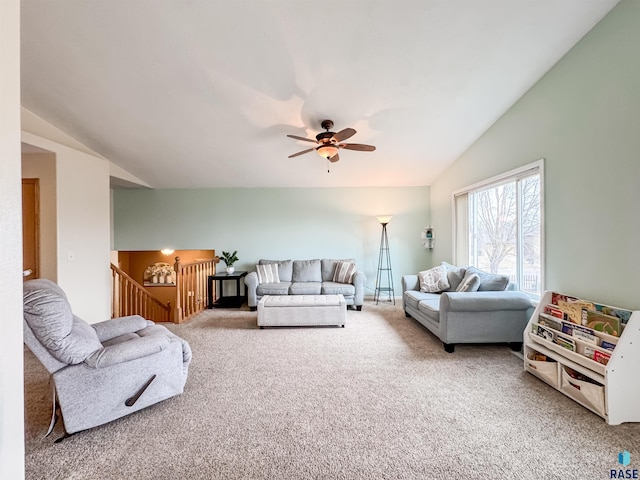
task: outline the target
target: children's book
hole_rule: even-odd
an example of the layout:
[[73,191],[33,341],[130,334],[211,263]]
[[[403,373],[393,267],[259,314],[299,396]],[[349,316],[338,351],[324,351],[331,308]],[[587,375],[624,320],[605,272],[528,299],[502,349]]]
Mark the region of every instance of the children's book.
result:
[[566,320],[567,319],[567,315],[562,310],[558,309],[556,305],[549,304],[544,307],[544,313],[551,316],[558,318],[562,320]]
[[562,332],[563,333],[569,336],[573,336],[574,325],[576,325],[569,321],[564,321],[560,323],[562,324],[561,330]]
[[596,331],[606,333],[615,336],[620,336],[621,330],[621,326],[620,319],[617,317],[605,314],[596,310],[582,309],[582,325],[593,329]]
[[575,299],[569,299],[565,300],[558,300],[557,306],[559,310],[563,311],[567,316],[570,321],[577,324],[581,324],[581,313],[584,308],[593,310],[595,307],[593,303],[587,301]]
[[558,331],[562,331],[562,322],[558,319],[548,314],[540,313],[539,316],[538,323],[540,324]]
[[553,342],[555,337],[555,334],[553,330],[549,328],[542,325],[538,325],[537,327],[536,334],[541,337],[549,341]]
[[596,310],[601,313],[619,318],[623,328],[627,324],[630,317],[631,317],[632,311],[608,306],[599,304],[594,304],[593,310]]
[[537,335],[551,342],[555,341],[554,340],[555,334],[553,330],[549,328],[542,325],[537,325],[537,328],[535,332]]
[[594,347],[588,346],[584,346],[583,355],[593,360],[596,349]]
[[555,342],[557,344],[562,347],[575,352],[576,350],[576,344],[574,340],[570,338],[560,335],[556,335]]
[[608,353],[603,352],[599,350],[595,350],[593,356],[593,360],[602,364],[606,365],[610,359],[611,355]]

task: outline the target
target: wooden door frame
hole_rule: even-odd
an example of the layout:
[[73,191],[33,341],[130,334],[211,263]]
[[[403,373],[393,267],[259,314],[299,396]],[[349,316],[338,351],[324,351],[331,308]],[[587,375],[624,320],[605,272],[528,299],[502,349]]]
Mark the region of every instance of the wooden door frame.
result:
[[34,186],[34,211],[35,227],[34,231],[35,241],[35,263],[33,275],[33,278],[40,278],[40,197],[39,178],[22,178],[22,185],[31,184]]

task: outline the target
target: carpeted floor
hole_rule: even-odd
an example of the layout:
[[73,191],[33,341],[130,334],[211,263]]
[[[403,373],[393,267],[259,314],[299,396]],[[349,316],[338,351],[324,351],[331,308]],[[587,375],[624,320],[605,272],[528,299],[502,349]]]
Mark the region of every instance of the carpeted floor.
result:
[[95,429],[78,433],[56,445],[52,441],[63,433],[59,424],[51,437],[43,440],[50,414],[46,371],[29,351],[25,349],[26,469],[28,479],[509,479],[605,479],[617,467],[617,453],[625,449],[631,452],[631,469],[640,462],[640,423],[610,427],[600,418],[527,373],[507,346],[458,346],[453,354],[445,353],[439,341],[415,321],[405,317],[400,305],[366,303],[362,312],[349,311],[347,328],[309,328],[257,329],[255,312],[244,310],[207,310],[186,324],[167,326],[191,343],[194,355],[184,394]]

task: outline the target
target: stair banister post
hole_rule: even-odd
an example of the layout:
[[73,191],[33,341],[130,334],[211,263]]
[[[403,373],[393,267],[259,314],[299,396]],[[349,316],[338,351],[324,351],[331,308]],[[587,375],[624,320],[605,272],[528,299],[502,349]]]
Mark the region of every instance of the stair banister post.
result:
[[176,273],[176,303],[175,308],[173,314],[175,323],[179,323],[183,320],[182,303],[182,299],[181,299],[183,287],[182,269],[179,256],[175,257],[174,269]]

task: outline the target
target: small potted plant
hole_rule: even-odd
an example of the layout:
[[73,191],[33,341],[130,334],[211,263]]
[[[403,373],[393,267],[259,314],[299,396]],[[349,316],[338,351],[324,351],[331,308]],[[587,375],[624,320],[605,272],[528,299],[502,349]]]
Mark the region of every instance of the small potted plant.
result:
[[229,275],[230,274],[234,273],[235,269],[233,265],[239,260],[237,256],[237,251],[233,251],[233,253],[223,251],[222,254],[222,260],[225,262],[226,266],[226,271]]

